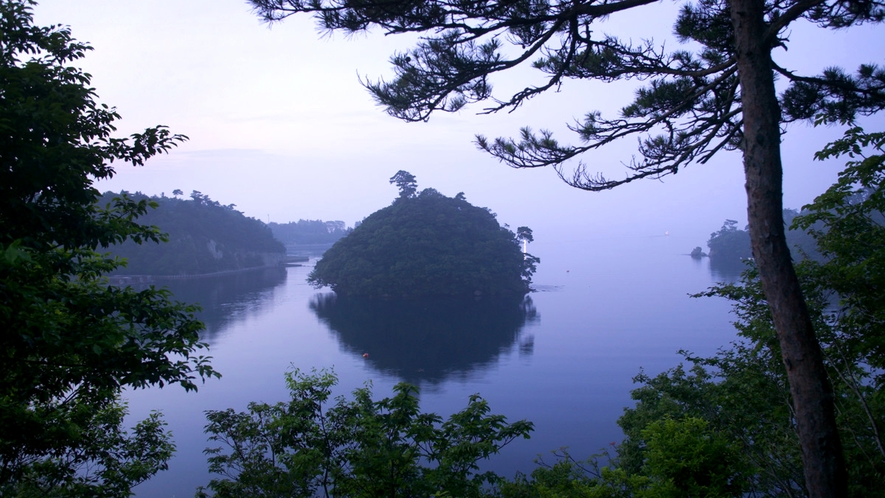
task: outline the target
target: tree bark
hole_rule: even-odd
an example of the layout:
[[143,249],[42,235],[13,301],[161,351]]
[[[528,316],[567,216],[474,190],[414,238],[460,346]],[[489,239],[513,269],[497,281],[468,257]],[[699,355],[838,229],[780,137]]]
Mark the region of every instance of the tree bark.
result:
[[748,221],[753,253],[760,275],[764,293],[769,304],[790,386],[803,460],[808,495],[816,498],[847,496],[847,475],[835,419],[833,392],[826,373],[819,344],[797,279],[786,240],[783,220],[782,167],[780,155],[780,112],[773,77],[770,42],[765,41],[764,0],[729,0],[734,32],[744,125],[743,149],[748,203]]

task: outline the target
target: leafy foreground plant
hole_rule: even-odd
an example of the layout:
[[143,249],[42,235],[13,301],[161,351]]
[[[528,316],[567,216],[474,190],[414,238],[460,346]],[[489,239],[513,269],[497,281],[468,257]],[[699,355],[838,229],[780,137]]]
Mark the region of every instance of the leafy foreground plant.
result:
[[158,415],[151,416],[128,434],[121,428],[126,408],[118,402],[122,389],[178,384],[188,390],[196,389],[196,379],[219,376],[199,352],[207,346],[198,338],[203,326],[194,316],[195,307],[173,301],[168,291],[151,288],[141,291],[110,286],[103,276],[125,263],[99,250],[127,240],[140,243],[165,239],[158,229],[135,222],[152,204],[123,195],[99,207],[94,181],[114,177],[116,164],[143,165],[150,157],[166,152],[187,138],[158,125],[125,139],[112,137],[119,116],[114,109],[98,102],[88,75],[71,65],[92,48],[75,40],[66,26],[34,27],[31,0],[0,1],[0,496],[76,496],[129,497],[131,488],[165,468],[173,447]]
[[[296,370],[285,375],[292,401],[274,404],[250,403],[247,412],[237,412],[231,409],[207,412],[209,438],[224,445],[208,449],[210,471],[226,477],[210,481],[208,488],[217,497],[267,496],[418,497],[441,496],[464,497],[484,496],[484,487],[502,482],[502,478],[491,472],[479,472],[478,462],[489,457],[518,437],[528,438],[534,424],[525,420],[507,424],[504,415],[490,415],[488,403],[477,395],[471,396],[465,409],[444,420],[439,415],[419,412],[418,388],[403,382],[394,387],[394,397],[373,402],[371,385],[355,390],[352,400],[337,397],[334,406],[326,407],[337,379],[333,372],[321,371],[308,374]],[[202,486],[197,493],[198,498],[210,496]]]
[[[557,460],[552,466],[538,459],[539,466],[528,477],[519,473],[513,481],[502,482],[496,496],[503,498],[667,498],[742,496],[747,487],[738,479],[742,474],[739,446],[714,430],[707,421],[694,417],[686,417],[680,420],[662,419],[648,423],[639,434],[646,452],[639,468],[631,469],[623,463],[621,458],[608,450],[584,462],[575,460],[565,448],[552,452]],[[613,447],[614,452],[620,454],[623,447]]]

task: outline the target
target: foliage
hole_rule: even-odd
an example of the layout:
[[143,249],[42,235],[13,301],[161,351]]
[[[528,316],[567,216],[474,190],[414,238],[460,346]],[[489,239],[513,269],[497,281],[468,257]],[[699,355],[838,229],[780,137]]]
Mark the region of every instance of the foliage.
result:
[[782,365],[776,352],[745,343],[738,343],[710,359],[689,358],[695,365],[687,372],[681,365],[653,378],[640,374],[635,380],[646,384],[633,392],[636,408],[627,411],[619,422],[627,436],[620,450],[621,461],[627,474],[642,473],[648,455],[647,428],[662,418],[677,420],[699,419],[705,421],[720,440],[739,450],[731,452],[729,465],[721,469],[731,482],[744,484],[716,496],[742,496],[748,492],[755,496],[779,496],[799,493],[803,489],[802,469],[798,444],[791,415],[789,391]]
[[117,400],[122,388],[174,384],[195,390],[195,379],[218,375],[197,352],[206,346],[198,341],[202,324],[193,317],[193,307],[171,301],[168,292],[151,288],[141,291],[110,286],[101,276],[117,268],[121,262],[96,252],[98,248],[128,240],[139,242],[162,240],[159,230],[135,222],[152,204],[123,195],[101,208],[95,204],[99,194],[92,182],[113,176],[115,161],[141,166],[150,156],[165,152],[185,138],[158,126],[124,139],[111,137],[118,113],[96,101],[88,75],[68,65],[91,48],[73,40],[67,27],[33,27],[30,0],[0,2],[0,208],[0,429],[0,490],[4,496],[129,496],[129,488],[163,468],[171,450],[160,419],[154,416],[138,425],[131,436],[120,429],[123,411]]
[[168,469],[167,462],[175,450],[169,433],[164,430],[165,423],[159,413],[153,413],[146,419],[136,424],[131,434],[122,430],[123,421],[126,414],[125,406],[116,402],[111,402],[96,411],[97,405],[69,406],[72,424],[61,427],[54,427],[50,430],[76,432],[76,438],[82,441],[81,445],[64,447],[49,455],[32,458],[16,479],[0,484],[0,495],[24,497],[76,497],[93,496],[130,497],[132,486],[146,480],[161,470]]
[[[849,162],[836,183],[793,219],[793,229],[807,231],[816,242],[822,258],[802,260],[797,269],[820,341],[835,394],[838,426],[845,442],[843,449],[849,474],[849,496],[882,496],[885,482],[885,454],[880,433],[885,421],[885,399],[882,395],[883,372],[882,311],[880,288],[883,241],[882,211],[883,175],[882,134],[866,134],[856,127],[817,156],[822,158],[849,153],[864,159]],[[621,450],[622,461],[635,470],[646,453],[641,431],[654,420],[665,418],[701,417],[741,446],[743,477],[754,496],[802,495],[805,491],[791,395],[778,341],[756,269],[750,268],[739,283],[715,287],[703,295],[724,297],[733,300],[740,340],[711,358],[686,357],[694,365],[688,373],[680,366],[651,379],[643,375],[636,379],[646,385],[633,392],[639,403],[620,420],[628,437]],[[880,154],[864,156],[864,146],[876,148]]]
[[513,481],[502,483],[499,492],[500,498],[661,498],[742,496],[746,488],[739,470],[739,446],[711,427],[705,419],[685,417],[680,419],[663,418],[648,423],[641,431],[644,453],[641,467],[632,473],[607,451],[584,462],[575,461],[565,449],[553,453],[558,460],[552,466],[539,461],[541,465],[533,471],[530,477],[519,475]]
[[723,222],[723,226],[719,231],[711,233],[710,238],[707,242],[707,245],[710,250],[709,255],[711,259],[718,259],[731,262],[739,262],[752,257],[749,232],[745,229],[741,230],[737,228],[737,221],[728,219]]
[[[808,262],[806,271],[813,275],[820,292],[826,299],[838,299],[838,304],[830,311],[830,321],[838,321],[845,351],[840,353],[876,369],[885,369],[885,304],[882,299],[882,290],[885,284],[885,219],[885,133],[865,133],[861,128],[851,128],[842,139],[831,144],[816,156],[821,159],[846,155],[851,158],[835,184],[803,210],[804,215],[794,219],[794,226],[809,231],[817,241],[824,258],[823,262]],[[881,374],[876,377],[876,385],[880,387],[885,379]]]
[[[828,123],[852,121],[859,115],[871,115],[885,108],[885,68],[863,63],[853,75],[832,66],[815,75],[782,63],[780,49],[788,49],[790,28],[799,21],[831,30],[885,21],[885,3],[880,1],[848,2],[841,0],[702,0],[681,2],[672,29],[680,45],[618,38],[600,27],[608,18],[642,11],[655,0],[572,1],[526,0],[501,1],[393,0],[380,2],[345,0],[250,0],[259,15],[271,23],[299,13],[312,14],[325,29],[355,33],[377,27],[387,34],[418,34],[415,48],[392,56],[393,79],[363,82],[390,115],[409,121],[427,120],[434,112],[456,112],[473,102],[492,101],[484,112],[511,111],[543,92],[558,89],[567,80],[610,82],[634,79],[641,82],[632,102],[622,107],[617,117],[590,110],[568,127],[578,138],[576,145],[561,143],[550,130],[521,129],[518,138],[476,138],[478,147],[516,169],[551,166],[568,185],[590,191],[604,190],[645,178],[658,179],[694,163],[705,163],[722,150],[742,151],[748,199],[748,219],[755,256],[781,339],[783,356],[794,365],[789,371],[811,495],[820,497],[844,494],[846,477],[830,390],[811,320],[802,298],[780,218],[783,200],[780,137],[785,123],[815,118]],[[627,164],[628,172],[622,179],[587,172],[586,154],[629,137],[638,138],[638,155]],[[528,65],[542,72],[542,79],[508,95],[495,96],[490,81],[495,74]],[[774,78],[780,78],[783,92],[778,95]]]
[[557,459],[556,463],[549,465],[539,458],[536,463],[540,464],[528,477],[520,473],[511,481],[503,481],[496,490],[496,495],[505,498],[595,498],[614,496],[610,490],[601,484],[603,470],[593,462],[578,462],[571,457],[566,448],[553,453]]
[[[425,189],[418,195],[399,197],[389,206],[373,213],[347,236],[341,239],[325,253],[307,280],[317,287],[328,285],[339,295],[393,298],[413,298],[427,296],[475,297],[480,296],[521,296],[529,291],[529,286],[538,258],[522,254],[515,233],[500,226],[489,210],[471,205],[463,197],[449,198],[432,189]],[[530,231],[523,227],[523,236],[530,236]]]
[[[801,457],[789,387],[775,334],[756,271],[747,271],[741,283],[713,288],[707,295],[723,296],[733,300],[740,340],[711,358],[686,357],[693,365],[688,372],[680,366],[652,378],[641,374],[636,381],[646,384],[633,392],[637,407],[627,411],[620,421],[627,437],[619,451],[625,471],[642,473],[650,446],[644,431],[662,417],[674,419],[701,418],[732,444],[740,448],[737,459],[730,467],[735,473],[734,481],[747,483],[742,492],[718,496],[741,496],[748,491],[753,496],[800,496],[805,494]],[[849,472],[849,496],[881,496],[885,479],[885,461],[879,429],[885,421],[885,407],[881,393],[880,368],[868,362],[872,357],[852,353],[851,341],[875,342],[880,335],[873,329],[868,329],[866,338],[857,337],[843,319],[829,312],[828,300],[819,291],[820,281],[805,267],[819,263],[807,261],[799,267],[807,294],[811,299],[829,374],[835,389],[838,427],[845,437],[844,454]]]
[[400,169],[390,180],[390,184],[395,184],[399,190],[399,194],[400,198],[409,198],[416,195],[418,186],[415,176],[408,172]]
[[272,222],[268,224],[272,231],[274,237],[289,246],[316,244],[332,244],[349,233],[343,221],[304,220],[300,219],[296,222],[291,222],[283,224]]
[[[479,472],[478,462],[489,457],[518,437],[527,438],[533,425],[523,420],[508,425],[502,415],[490,415],[487,402],[477,395],[471,396],[466,408],[444,420],[436,414],[419,412],[417,387],[406,384],[396,385],[394,397],[373,401],[370,386],[354,390],[352,401],[339,396],[333,406],[326,406],[337,379],[333,373],[324,371],[305,374],[297,370],[286,375],[292,401],[276,404],[250,403],[247,412],[209,411],[206,430],[212,441],[222,443],[223,447],[207,449],[211,471],[226,477],[210,481],[208,487],[217,498],[249,496],[331,496],[366,497],[453,496],[462,497],[483,496],[483,486],[501,480],[492,472]],[[198,496],[208,496],[202,488]]]
[[265,266],[272,261],[267,261],[266,254],[284,255],[285,247],[274,238],[270,229],[260,220],[245,216],[232,205],[224,206],[195,190],[189,200],[155,196],[149,197],[139,193],[105,193],[99,201],[99,205],[111,202],[117,195],[127,195],[136,200],[145,200],[157,206],[140,217],[140,222],[156,226],[166,233],[165,244],[140,244],[130,241],[114,246],[112,254],[126,259],[126,265],[117,269],[114,274],[160,275],[201,274]]

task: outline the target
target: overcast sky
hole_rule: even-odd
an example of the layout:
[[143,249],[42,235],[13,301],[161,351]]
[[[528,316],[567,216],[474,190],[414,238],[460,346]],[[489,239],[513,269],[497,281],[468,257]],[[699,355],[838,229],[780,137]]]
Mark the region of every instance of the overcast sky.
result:
[[[573,142],[563,125],[596,108],[611,116],[630,101],[635,85],[572,81],[510,114],[478,115],[481,105],[450,114],[434,116],[429,123],[405,123],[387,116],[359,83],[359,76],[375,79],[391,75],[387,60],[395,51],[410,49],[413,39],[404,37],[323,35],[310,17],[295,17],[270,27],[259,20],[243,0],[76,0],[43,0],[35,10],[37,24],[69,24],[76,39],[90,43],[95,49],[78,64],[91,75],[100,101],[116,107],[122,118],[117,127],[122,135],[162,123],[191,139],[167,156],[151,159],[144,168],[120,167],[114,180],[99,185],[100,190],[127,190],[155,194],[197,190],[224,204],[233,203],[247,215],[278,222],[306,219],[343,220],[349,225],[391,202],[398,192],[387,180],[400,168],[417,176],[419,188],[432,187],[451,197],[462,190],[473,204],[490,207],[504,224],[532,226],[538,236],[571,233],[585,239],[599,233],[675,234],[690,231],[700,246],[726,217],[746,221],[741,161],[738,153],[724,153],[706,165],[691,165],[673,177],[630,184],[606,193],[581,192],[564,185],[551,170],[514,170],[483,154],[473,145],[474,135],[513,136],[524,125],[558,131],[560,141]],[[884,63],[885,37],[870,27],[836,32],[796,26],[790,34],[789,52],[778,52],[778,59],[808,71],[828,65],[842,65],[852,70],[861,62]],[[801,207],[834,181],[839,164],[812,162],[812,153],[842,132],[795,123],[789,127],[784,146],[786,207]],[[651,35],[661,42],[670,34],[675,3],[665,2],[612,18],[599,30],[640,39]],[[591,168],[619,178],[635,147],[635,139],[584,158]],[[531,69],[522,69],[492,80],[501,97],[538,77]],[[881,129],[882,118],[866,124]]]

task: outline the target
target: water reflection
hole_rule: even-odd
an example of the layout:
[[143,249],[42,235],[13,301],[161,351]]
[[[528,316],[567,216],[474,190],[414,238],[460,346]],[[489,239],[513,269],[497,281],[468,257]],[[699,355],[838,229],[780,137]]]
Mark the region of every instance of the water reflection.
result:
[[511,350],[517,342],[520,356],[533,354],[534,338],[520,333],[527,322],[539,321],[539,315],[530,297],[506,301],[417,300],[401,302],[338,297],[333,293],[315,295],[308,306],[325,323],[337,338],[343,350],[351,354],[365,357],[365,361],[375,369],[414,384],[437,384],[451,378],[469,378],[474,372],[495,364],[501,353]]
[[710,258],[710,269],[711,275],[714,281],[722,283],[734,283],[738,281],[742,273],[748,269],[747,261],[738,260],[720,260]]
[[273,303],[273,299],[268,299],[268,293],[274,288],[285,283],[287,275],[286,269],[282,267],[271,267],[261,269],[195,278],[181,279],[160,279],[152,283],[158,287],[166,287],[172,292],[175,299],[182,302],[199,304],[203,310],[196,315],[206,324],[208,338],[249,313],[253,313]]

